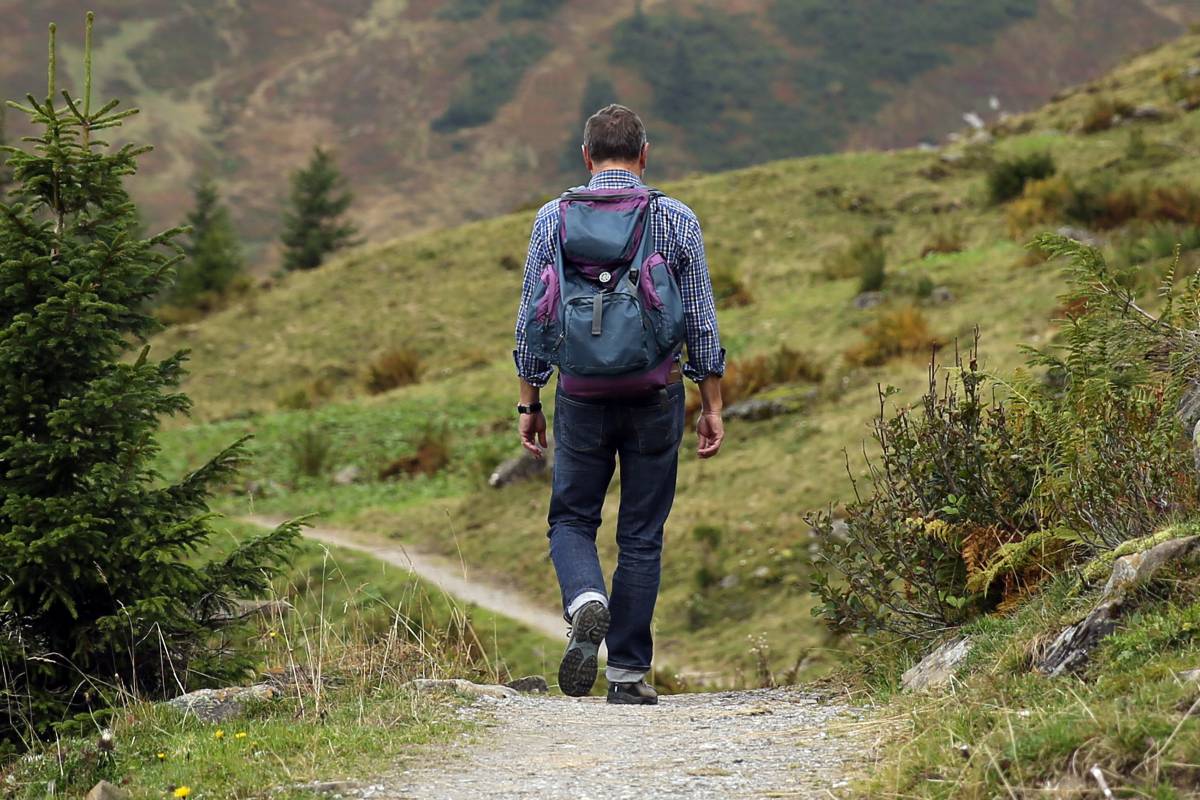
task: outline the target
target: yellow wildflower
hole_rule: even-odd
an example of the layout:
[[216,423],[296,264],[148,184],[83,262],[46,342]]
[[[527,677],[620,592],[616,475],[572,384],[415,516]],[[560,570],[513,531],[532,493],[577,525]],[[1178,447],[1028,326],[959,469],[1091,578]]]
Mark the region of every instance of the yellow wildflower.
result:
[[157,759],[161,761],[161,760],[165,760],[166,756],[165,752],[158,752],[156,755]]
[[176,788],[173,793],[173,797],[178,798],[187,798],[191,793],[191,788],[185,785]]
[[238,739],[243,739],[247,737],[247,733],[243,731],[240,731],[235,734],[235,738]]
[[217,729],[214,734],[214,738],[219,739],[224,738],[225,732],[221,729]]

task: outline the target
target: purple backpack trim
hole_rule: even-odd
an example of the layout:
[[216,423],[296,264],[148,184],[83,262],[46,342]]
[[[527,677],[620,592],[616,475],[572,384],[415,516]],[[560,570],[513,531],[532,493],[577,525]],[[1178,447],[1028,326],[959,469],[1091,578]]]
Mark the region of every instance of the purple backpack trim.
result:
[[664,309],[664,304],[655,287],[653,282],[652,269],[657,268],[666,268],[666,261],[660,253],[654,252],[646,261],[639,274],[639,290],[646,302],[653,308],[659,310]]
[[546,290],[538,302],[535,313],[535,319],[540,322],[544,322],[557,313],[560,295],[559,281],[557,271],[553,264],[547,264],[543,269],[541,280],[546,286]]
[[640,398],[666,387],[674,361],[673,352],[658,365],[644,372],[613,377],[587,377],[570,375],[559,372],[559,386],[568,396],[583,399],[607,399]]

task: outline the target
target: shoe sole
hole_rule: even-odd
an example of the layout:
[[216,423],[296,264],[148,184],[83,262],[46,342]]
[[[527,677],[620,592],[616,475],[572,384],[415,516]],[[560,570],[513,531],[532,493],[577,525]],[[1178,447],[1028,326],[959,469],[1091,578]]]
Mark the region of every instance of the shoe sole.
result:
[[639,705],[658,705],[658,697],[650,698],[625,698],[619,695],[613,695],[611,694],[607,696],[607,704],[614,704]]
[[559,667],[558,681],[560,689],[566,696],[579,697],[589,694],[597,678],[599,646],[608,632],[611,620],[608,610],[600,602],[586,604],[572,628],[572,636]]

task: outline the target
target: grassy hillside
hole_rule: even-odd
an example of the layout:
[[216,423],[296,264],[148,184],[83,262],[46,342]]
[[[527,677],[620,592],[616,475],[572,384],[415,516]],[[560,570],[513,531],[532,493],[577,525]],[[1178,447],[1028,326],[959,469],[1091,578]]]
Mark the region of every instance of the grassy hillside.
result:
[[[197,171],[212,172],[232,201],[240,230],[269,267],[286,173],[301,164],[314,143],[333,147],[358,192],[357,220],[371,239],[500,214],[578,178],[578,129],[583,111],[617,98],[645,111],[656,147],[655,174],[666,178],[861,145],[907,146],[955,128],[966,110],[984,111],[993,94],[1011,110],[1033,107],[1062,86],[1098,75],[1127,55],[1176,35],[1198,17],[1194,4],[1180,0],[939,0],[916,4],[819,0],[747,0],[731,5],[699,0],[629,0],[601,5],[583,0],[272,0],[251,4],[134,0],[101,7],[97,36],[100,91],[142,107],[147,124],[138,134],[158,146],[133,184],[152,225],[178,222],[190,200],[187,185]],[[0,0],[0,97],[19,97],[43,87],[41,33],[50,19],[62,24],[61,41],[74,46],[87,4],[77,0]],[[63,60],[79,59],[69,47]]]
[[[851,473],[865,476],[861,443],[878,408],[878,386],[894,386],[914,400],[925,382],[928,343],[951,345],[981,329],[984,368],[1000,372],[1020,364],[1020,344],[1045,344],[1056,330],[1060,271],[1021,247],[1036,232],[1094,212],[1046,198],[1067,191],[1111,211],[1118,201],[1162,219],[1122,223],[1093,217],[1113,259],[1145,261],[1148,279],[1157,273],[1176,240],[1196,241],[1199,148],[1200,115],[1180,109],[1173,99],[1194,90],[1186,72],[1199,64],[1200,35],[1161,48],[1034,114],[1006,122],[994,140],[945,150],[850,154],[780,162],[665,186],[700,214],[717,282],[727,296],[720,323],[736,372],[771,372],[754,358],[797,351],[821,380],[787,382],[766,391],[802,409],[762,423],[731,422],[726,449],[716,461],[701,463],[685,446],[676,508],[669,530],[657,635],[675,664],[749,677],[763,658],[776,671],[819,665],[826,640],[809,616],[807,511],[848,498]],[[557,592],[544,547],[546,486],[537,482],[494,491],[484,478],[497,459],[515,453],[510,333],[529,216],[525,213],[362,249],[311,274],[296,275],[201,324],[171,330],[153,343],[156,348],[192,347],[195,361],[187,388],[196,401],[196,424],[181,425],[169,435],[163,462],[170,473],[194,464],[237,434],[256,434],[250,486],[223,501],[229,511],[322,512],[331,520],[464,558],[466,563],[553,605]],[[995,164],[1050,153],[1059,175],[1013,202],[993,203],[987,177]],[[879,234],[887,267],[881,305],[860,311],[853,302],[863,283],[850,248]],[[388,355],[424,363],[421,382],[372,397],[364,389],[371,366]],[[419,451],[447,451],[448,465],[427,475],[376,481],[378,473]],[[1161,118],[1113,124],[1113,114],[1150,101]],[[337,486],[332,473],[352,464],[365,480]],[[612,557],[611,515],[602,536],[605,558]],[[1172,218],[1163,196],[1180,206]]]

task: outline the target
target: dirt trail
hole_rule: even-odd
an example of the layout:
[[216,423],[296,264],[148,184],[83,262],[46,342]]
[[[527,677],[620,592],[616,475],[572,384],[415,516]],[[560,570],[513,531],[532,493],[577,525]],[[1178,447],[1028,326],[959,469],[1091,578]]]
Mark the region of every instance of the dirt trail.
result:
[[[465,565],[396,544],[380,543],[379,537],[326,527],[317,526],[304,529],[305,537],[327,544],[363,552],[390,564],[410,571],[429,582],[445,593],[466,602],[508,617],[530,628],[553,638],[565,640],[567,626],[561,614],[532,603],[517,592],[471,578]],[[241,518],[247,522],[267,529],[274,528],[286,518],[256,515]]]
[[349,794],[360,798],[442,800],[510,799],[515,800],[698,800],[736,798],[834,798],[873,748],[878,727],[862,720],[863,711],[822,701],[798,690],[782,689],[666,696],[657,707],[607,706],[601,698],[574,699],[536,696],[478,703],[461,712],[485,725],[484,732],[421,762],[419,766],[359,786]]

